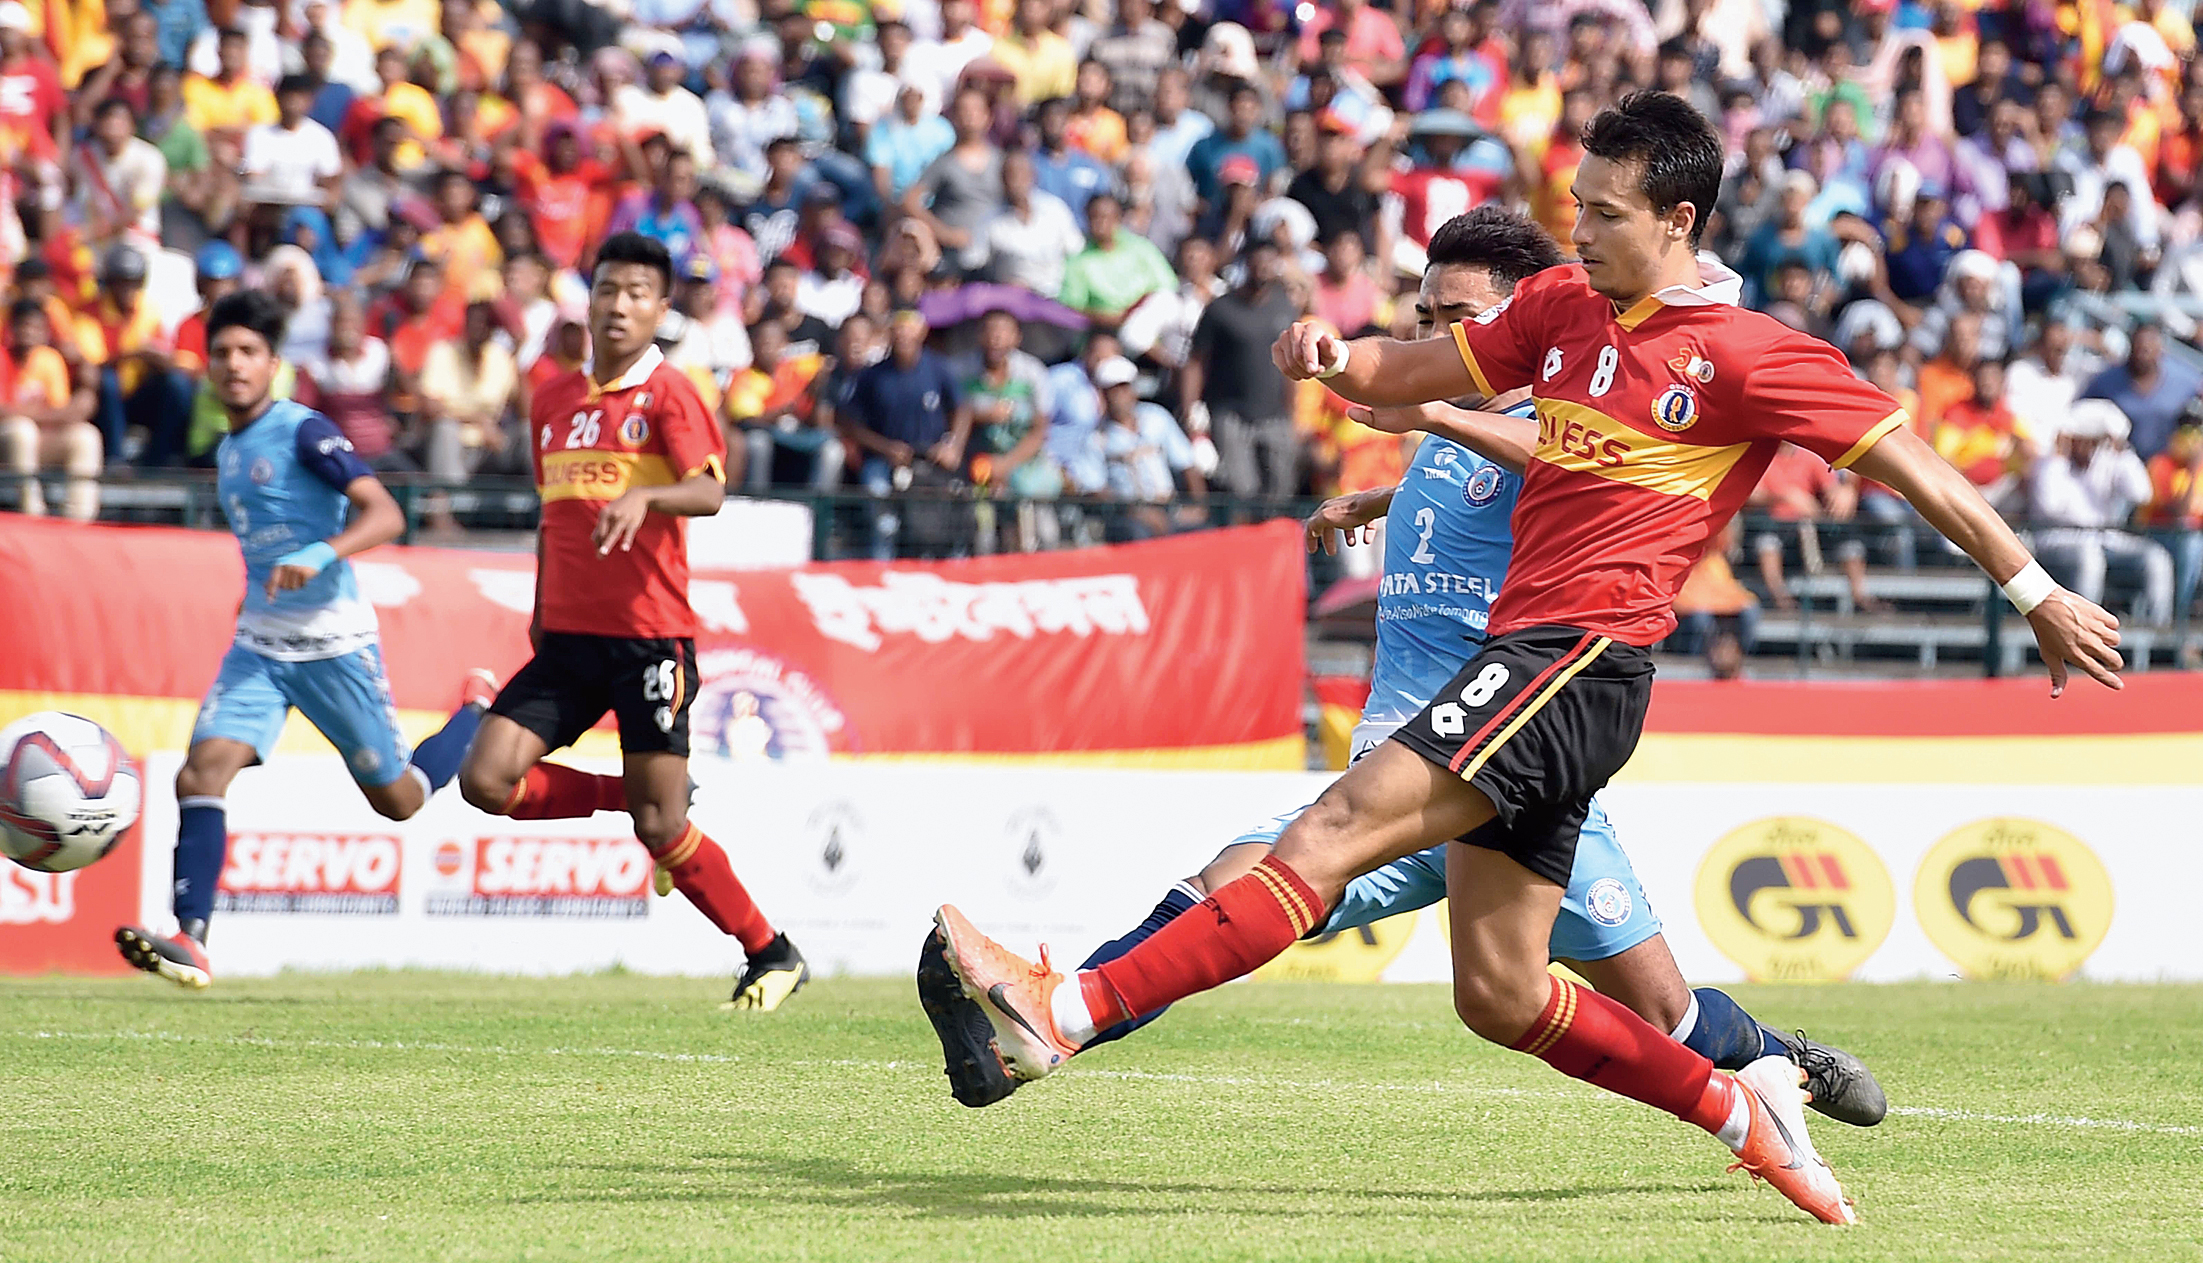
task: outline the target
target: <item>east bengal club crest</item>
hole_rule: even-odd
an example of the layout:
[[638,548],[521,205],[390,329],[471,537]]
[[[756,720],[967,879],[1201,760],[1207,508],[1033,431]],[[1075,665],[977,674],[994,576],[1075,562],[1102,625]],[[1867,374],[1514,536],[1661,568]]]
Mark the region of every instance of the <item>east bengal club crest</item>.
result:
[[1694,391],[1687,385],[1675,384],[1667,387],[1654,401],[1651,412],[1654,423],[1664,430],[1671,432],[1682,432],[1694,424],[1698,417],[1698,402]]
[[2108,872],[2089,848],[2073,835],[2043,822],[2017,818],[1993,818],[1966,825],[1944,836],[1924,857],[1915,879],[1914,908],[1930,941],[1972,979],[2062,979],[2071,976],[2102,943],[2113,915],[2114,896]]
[[1701,925],[1714,945],[1754,980],[1839,981],[1849,976],[1881,946],[1895,921],[1894,891],[1888,872],[1874,852],[1854,834],[1828,822],[1807,817],[1774,817],[1742,825],[1719,840],[1708,852],[1696,874],[1694,903]]
[[[633,448],[639,448],[648,440],[650,432],[647,420],[641,412],[637,411],[629,414],[621,423],[617,432],[619,440],[626,446]],[[636,406],[640,408],[643,397],[639,397]]]

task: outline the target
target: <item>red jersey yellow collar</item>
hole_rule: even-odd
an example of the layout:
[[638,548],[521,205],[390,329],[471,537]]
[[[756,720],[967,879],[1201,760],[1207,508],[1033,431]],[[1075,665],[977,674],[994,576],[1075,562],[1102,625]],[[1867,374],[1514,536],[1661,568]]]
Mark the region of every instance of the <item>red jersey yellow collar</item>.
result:
[[1700,278],[1698,286],[1677,285],[1666,287],[1644,298],[1616,318],[1625,330],[1632,330],[1665,306],[1735,306],[1741,302],[1742,277],[1709,252],[1699,252],[1696,257]]
[[584,361],[582,368],[589,392],[589,398],[594,399],[604,394],[617,393],[638,387],[648,380],[665,361],[661,349],[653,342],[619,379],[600,387],[594,377],[593,356]]

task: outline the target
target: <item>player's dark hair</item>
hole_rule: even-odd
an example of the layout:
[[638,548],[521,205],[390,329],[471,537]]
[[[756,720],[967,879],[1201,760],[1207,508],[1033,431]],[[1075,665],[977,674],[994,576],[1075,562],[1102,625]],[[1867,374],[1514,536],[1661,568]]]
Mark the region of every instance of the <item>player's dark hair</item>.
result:
[[673,266],[669,250],[663,242],[634,231],[626,231],[613,235],[598,250],[595,267],[600,269],[607,264],[616,263],[638,264],[652,268],[660,276],[662,293],[670,294],[673,286]]
[[223,330],[233,326],[242,327],[262,337],[273,352],[283,343],[287,319],[285,309],[272,293],[262,289],[242,289],[219,298],[210,308],[205,327],[207,342],[210,348]]
[[1637,91],[1598,113],[1585,127],[1581,137],[1585,152],[1610,162],[1634,161],[1641,167],[1640,190],[1658,215],[1666,216],[1681,204],[1690,203],[1696,211],[1690,234],[1691,245],[1698,246],[1718,200],[1725,154],[1723,141],[1706,118],[1682,97],[1660,91]]
[[95,107],[92,117],[96,124],[118,109],[130,116],[134,125],[138,112],[128,101],[118,96],[109,96],[100,101]]
[[1486,268],[1497,288],[1508,292],[1530,276],[1565,262],[1559,247],[1546,230],[1524,216],[1491,203],[1450,219],[1433,233],[1426,253],[1427,266],[1470,266]]

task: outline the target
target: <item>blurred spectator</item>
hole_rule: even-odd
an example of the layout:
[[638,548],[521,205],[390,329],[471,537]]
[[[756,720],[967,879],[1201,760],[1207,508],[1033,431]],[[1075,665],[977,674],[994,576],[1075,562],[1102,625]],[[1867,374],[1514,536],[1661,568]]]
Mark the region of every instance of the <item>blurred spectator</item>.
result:
[[2014,514],[2024,507],[2025,476],[2038,454],[2031,434],[2007,404],[2007,371],[2003,360],[1985,355],[1974,364],[1972,397],[1948,406],[1928,436],[1937,453],[1970,480],[1995,509]]
[[1318,121],[1319,140],[1317,165],[1296,175],[1284,194],[1307,208],[1313,217],[1317,240],[1328,240],[1350,232],[1366,240],[1375,235],[1377,204],[1362,166],[1363,151],[1351,127],[1328,113]]
[[[1775,523],[1789,530],[1765,530],[1754,543],[1761,577],[1776,608],[1785,611],[1796,610],[1798,602],[1789,589],[1784,573],[1785,533],[1794,535],[1808,571],[1817,572],[1822,565],[1817,523],[1849,523],[1858,508],[1858,487],[1849,477],[1835,472],[1820,457],[1787,442],[1780,448],[1752,492],[1747,503],[1764,511]],[[1887,607],[1866,588],[1864,544],[1856,538],[1846,538],[1838,555],[1857,608],[1871,613]]]
[[[186,117],[200,133],[229,132],[241,135],[252,126],[276,122],[279,115],[277,103],[268,85],[252,76],[247,65],[250,49],[247,35],[239,29],[225,29],[219,33],[217,45],[218,67],[211,76],[194,73],[186,76],[182,90]],[[6,31],[4,10],[0,10],[0,32]],[[5,50],[6,38],[0,35],[0,50]]]
[[670,147],[665,138],[655,136],[645,143],[655,150],[653,170],[655,174],[650,187],[630,192],[617,203],[605,227],[606,236],[630,230],[664,243],[677,266],[684,262],[703,237],[703,225],[694,198],[697,188],[697,162],[689,151]]
[[2203,375],[2188,365],[2167,356],[2163,332],[2156,325],[2144,324],[2134,330],[2125,363],[2103,369],[2081,390],[2081,399],[2103,399],[2115,405],[2131,429],[2131,447],[2145,459],[2163,450],[2174,427],[2191,401],[2203,390]]
[[1114,166],[1123,163],[1129,143],[1124,116],[1110,106],[1112,83],[1108,69],[1097,61],[1089,60],[1079,66],[1076,91],[1064,128],[1065,141],[1071,147],[1106,165]]
[[1926,435],[1932,432],[1948,406],[1972,398],[1974,366],[1982,356],[1982,318],[1973,312],[1960,312],[1949,320],[1946,333],[1936,354],[1921,364],[1917,374],[1918,407],[1916,417]]
[[971,260],[979,231],[1003,204],[1002,154],[987,137],[989,107],[984,93],[967,88],[955,94],[951,115],[956,143],[932,162],[905,191],[901,208],[928,229],[943,251]]
[[2046,321],[2034,345],[2027,355],[2013,362],[2007,374],[2007,397],[2015,414],[2039,441],[2048,442],[2064,429],[2072,406],[2082,388],[2094,374],[2088,354],[2077,346],[2073,327],[2061,320]]
[[183,454],[190,389],[172,367],[170,342],[162,330],[158,312],[145,298],[146,256],[131,246],[117,246],[106,255],[100,266],[99,295],[90,313],[78,319],[73,342],[86,361],[99,367],[99,415],[106,451],[156,467],[177,463]]
[[[652,53],[645,65],[645,81],[623,85],[612,100],[613,115],[622,134],[635,139],[654,134],[663,136],[675,151],[687,154],[698,167],[709,169],[715,162],[710,123],[703,101],[682,85],[688,71],[680,55],[667,49]],[[621,230],[609,227],[607,236]]]
[[[1194,461],[1192,448],[1176,421],[1161,406],[1139,400],[1134,387],[1138,371],[1129,361],[1117,356],[1097,363],[1093,380],[1104,402],[1102,423],[1093,438],[1106,464],[1106,486],[1111,497],[1147,506],[1168,504],[1183,495],[1197,500],[1205,495],[1205,481]],[[1135,536],[1161,535],[1172,529],[1170,519],[1158,509],[1142,507],[1132,515]]]
[[769,48],[746,44],[737,54],[732,67],[732,82],[726,89],[714,89],[705,105],[712,149],[717,158],[753,179],[761,180],[767,175],[766,147],[776,139],[795,136],[799,126],[795,106],[789,98],[775,92],[773,55]]
[[1128,313],[1149,295],[1172,289],[1177,278],[1169,263],[1152,243],[1120,227],[1121,207],[1114,193],[1097,195],[1089,205],[1089,233],[1085,247],[1067,261],[1059,300],[1063,305],[1083,314],[1097,327],[1114,330],[1122,324]]
[[1212,203],[1220,197],[1223,165],[1232,158],[1244,157],[1253,164],[1254,185],[1263,185],[1286,163],[1283,145],[1275,135],[1258,127],[1263,109],[1261,93],[1249,82],[1236,82],[1230,91],[1228,112],[1216,131],[1191,145],[1186,161],[1198,196]]
[[73,150],[70,174],[76,190],[70,217],[95,251],[125,244],[142,251],[158,250],[161,237],[160,207],[167,183],[167,162],[154,146],[136,136],[136,119],[130,104],[118,98],[108,98],[94,110],[90,137]]
[[752,365],[752,352],[748,332],[739,318],[739,308],[730,308],[719,301],[719,270],[709,257],[696,253],[680,266],[673,307],[679,316],[679,336],[666,354],[669,362],[710,384],[704,396],[707,402],[724,398],[736,375]]
[[1045,100],[1070,96],[1075,88],[1077,57],[1068,38],[1050,29],[1052,4],[1047,0],[1017,0],[1011,28],[996,38],[988,55],[1014,76],[1018,101],[1028,107]]
[[1300,452],[1293,420],[1290,387],[1271,363],[1270,346],[1302,313],[1284,288],[1280,250],[1268,240],[1255,240],[1246,248],[1244,283],[1208,304],[1193,333],[1190,355],[1178,375],[1182,416],[1195,436],[1214,432],[1221,482],[1233,495],[1285,497],[1299,490]]
[[1995,212],[2005,209],[2018,177],[2038,171],[2034,152],[2021,135],[2025,112],[2015,100],[2003,99],[1994,105],[1985,128],[1959,141],[1953,149],[1954,183],[1953,212],[1960,224],[1978,233],[1976,243],[1980,245],[1981,224]]
[[914,84],[904,84],[897,93],[893,110],[873,126],[866,142],[864,157],[873,170],[876,189],[883,203],[895,203],[935,159],[949,150],[956,140],[954,127],[938,113],[925,113],[924,90]]
[[802,273],[798,281],[796,304],[797,309],[831,328],[839,325],[858,310],[862,297],[865,279],[853,266],[863,250],[863,239],[854,227],[843,221],[830,225],[822,231],[815,248],[815,266]]
[[[878,498],[916,487],[939,488],[961,469],[974,416],[947,361],[925,346],[928,328],[920,313],[906,308],[895,313],[889,325],[890,355],[861,373],[851,393],[845,417],[844,435],[863,454],[859,475],[866,492]],[[902,525],[900,515],[888,509],[873,513],[873,556],[891,558]]]
[[2069,234],[2079,226],[2096,221],[2104,207],[2108,188],[2123,183],[2130,194],[2123,219],[2135,242],[2144,248],[2155,249],[2159,241],[2158,209],[2150,194],[2148,173],[2139,154],[2120,139],[2127,125],[2124,117],[2110,110],[2096,109],[2088,113],[2082,142],[2061,147],[2054,168],[2072,179],[2072,190],[2059,205],[2061,229]]
[[1064,474],[1066,490],[1074,494],[1093,494],[1105,490],[1107,470],[1098,437],[1103,411],[1102,393],[1093,376],[1100,364],[1120,357],[1121,344],[1115,335],[1099,330],[1089,333],[1078,358],[1048,368],[1046,390],[1049,411],[1048,450]]
[[2016,314],[2003,306],[2000,284],[2004,279],[1996,260],[1982,251],[1968,249],[1953,256],[1932,306],[1925,308],[1910,337],[1911,348],[1924,359],[1939,352],[1951,321],[1962,312],[1978,319],[1980,356],[1999,360],[2009,355]]
[[1331,237],[1323,243],[1325,268],[1313,278],[1312,312],[1346,337],[1355,337],[1378,330],[1382,298],[1366,267],[1366,250],[1360,233],[1349,229]]
[[1758,599],[1737,580],[1730,560],[1739,548],[1742,536],[1742,518],[1731,518],[1712,547],[1707,548],[1684,581],[1674,604],[1679,626],[1668,647],[1679,654],[1704,653],[1714,679],[1731,679],[1741,674],[1743,659],[1755,646],[1760,614]]
[[1302,27],[1298,47],[1299,58],[1304,65],[1318,60],[1318,42],[1324,33],[1335,29],[1344,33],[1344,54],[1347,66],[1370,83],[1384,89],[1400,84],[1407,75],[1406,50],[1398,27],[1388,13],[1372,7],[1363,0],[1330,0],[1316,9],[1312,18]]
[[958,367],[958,392],[972,422],[968,454],[974,482],[998,494],[1021,498],[1052,498],[1062,493],[1064,475],[1048,451],[1048,377],[1043,364],[1019,347],[1023,337],[1016,316],[998,309],[982,318],[978,352]]
[[1746,283],[1746,303],[1761,308],[1776,293],[1775,274],[1782,265],[1794,261],[1805,265],[1817,289],[1831,284],[1837,261],[1838,243],[1830,231],[1808,224],[1805,211],[1819,189],[1813,177],[1805,171],[1790,171],[1782,179],[1777,214],[1759,227],[1745,244],[1737,266]]
[[477,301],[466,306],[459,339],[439,341],[429,349],[418,380],[424,410],[418,440],[418,461],[433,479],[451,485],[461,485],[478,471],[521,473],[530,461],[524,425],[507,424],[517,401],[520,374],[510,352],[495,339],[496,317],[493,304]]
[[730,469],[730,481],[760,492],[774,482],[776,448],[811,459],[812,467],[800,485],[831,486],[838,477],[843,454],[831,431],[815,424],[816,395],[813,386],[825,363],[819,348],[792,349],[786,328],[777,321],[761,321],[747,332],[752,352],[750,366],[734,374],[722,407],[729,426],[728,445],[731,457],[738,447],[744,455],[735,459],[741,470]]
[[1006,206],[982,227],[974,251],[997,281],[1022,287],[1049,298],[1063,290],[1067,260],[1087,246],[1071,210],[1055,195],[1035,187],[1033,158],[1021,150],[1005,155],[1001,173]]
[[243,171],[248,182],[246,192],[252,201],[327,208],[337,205],[343,168],[335,137],[327,128],[307,116],[315,94],[314,84],[304,76],[294,75],[281,80],[276,95],[278,119],[252,128],[245,137]]
[[357,454],[373,468],[386,471],[416,469],[415,463],[396,448],[397,432],[388,403],[392,356],[384,340],[368,335],[364,309],[355,294],[338,294],[332,306],[327,352],[321,359],[299,365],[296,399],[328,416],[352,443]]
[[1186,168],[1193,147],[1215,131],[1216,124],[1210,117],[1190,108],[1190,79],[1183,67],[1164,68],[1157,76],[1154,109],[1155,136],[1150,143],[1150,151],[1155,161],[1166,167]]
[[2128,420],[2114,403],[2091,399],[2078,403],[2056,449],[2035,466],[2033,498],[2036,520],[2046,525],[2036,536],[2035,551],[2045,567],[2080,596],[2102,605],[2109,571],[2140,574],[2141,594],[2133,615],[2143,624],[2162,625],[2171,621],[2174,572],[2172,558],[2162,544],[2122,529],[2138,508],[2151,502],[2153,486],[2145,464],[2128,443]]
[[1897,92],[1890,131],[1870,161],[1870,177],[1878,182],[1894,161],[1906,163],[1918,178],[1922,189],[1950,190],[1955,175],[1952,151],[1948,143],[1932,128],[1925,95],[1919,88],[1907,88]]
[[[2174,594],[2172,614],[2175,620],[2184,624],[2192,614],[2199,578],[2203,576],[2203,423],[2193,406],[2163,450],[2147,462],[2152,491],[2143,520],[2153,538],[2170,552],[2174,561]],[[2192,667],[2198,664],[2184,657],[2182,665]]]
[[1155,18],[1153,0],[1117,0],[1115,24],[1095,38],[1087,55],[1107,71],[1112,85],[1107,104],[1121,115],[1149,106],[1157,100],[1157,84],[1161,74],[1177,60],[1176,36],[1167,25]]
[[91,421],[97,404],[93,390],[76,385],[68,366],[51,343],[47,314],[38,302],[19,298],[11,305],[5,362],[6,398],[0,405],[0,468],[14,476],[20,513],[44,515],[48,508],[39,470],[58,467],[67,477],[63,514],[72,520],[87,521],[97,516],[103,450],[100,429]]
[[1087,153],[1072,147],[1069,138],[1071,102],[1060,97],[1040,103],[1035,114],[1038,145],[1031,157],[1038,187],[1055,195],[1067,205],[1082,229],[1086,228],[1088,203],[1096,194],[1110,189],[1111,177],[1109,169]]

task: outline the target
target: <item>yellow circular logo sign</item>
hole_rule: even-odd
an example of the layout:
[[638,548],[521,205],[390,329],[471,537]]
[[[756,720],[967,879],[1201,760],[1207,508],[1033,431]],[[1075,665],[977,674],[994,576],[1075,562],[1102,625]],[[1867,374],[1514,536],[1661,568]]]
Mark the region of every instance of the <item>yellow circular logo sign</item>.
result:
[[1403,951],[1415,929],[1419,913],[1412,911],[1389,917],[1365,927],[1325,934],[1311,940],[1299,942],[1255,972],[1254,977],[1267,981],[1316,981],[1370,983],[1379,981],[1385,968]]
[[2113,912],[2113,892],[2108,872],[2085,844],[2062,830],[2032,819],[1994,818],[1966,825],[1945,836],[1924,856],[1915,881],[1914,906],[1928,938],[1972,979],[2063,979],[2079,968],[2105,938]]
[[1775,817],[1743,825],[1716,842],[1702,862],[1695,881],[1695,904],[1701,926],[1718,949],[1756,980],[1839,981],[1865,962],[1885,940],[1895,919],[1894,891],[1888,872],[1874,852],[1854,834],[1827,822],[1805,817]]

